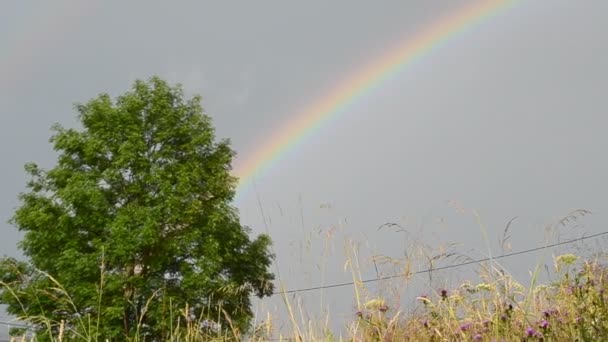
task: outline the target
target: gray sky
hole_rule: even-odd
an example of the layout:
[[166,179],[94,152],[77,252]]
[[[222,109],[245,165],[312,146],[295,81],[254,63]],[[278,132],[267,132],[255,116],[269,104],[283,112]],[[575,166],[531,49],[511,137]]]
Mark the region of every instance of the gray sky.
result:
[[[497,249],[496,240],[511,217],[518,216],[511,233],[514,250],[537,246],[544,242],[544,227],[574,209],[585,208],[595,213],[579,222],[581,226],[561,229],[563,238],[601,232],[607,224],[608,162],[603,154],[608,145],[605,90],[608,86],[607,1],[526,1],[461,34],[349,106],[336,122],[326,126],[298,145],[270,171],[257,177],[255,190],[242,195],[237,203],[243,222],[258,232],[269,231],[275,243],[280,273],[288,289],[351,279],[343,271],[343,244],[347,238],[362,243],[362,262],[368,265],[371,253],[402,257],[408,239],[377,227],[386,222],[399,223],[422,242],[435,246],[458,242],[458,250],[476,257]],[[164,2],[158,1],[106,1],[90,4],[74,0],[61,0],[51,3],[35,1],[4,2],[0,7],[0,150],[3,160],[0,181],[0,254],[17,255],[18,233],[8,223],[25,183],[23,164],[31,160],[50,167],[56,159],[48,141],[50,124],[76,125],[73,103],[85,101],[103,91],[116,95],[128,90],[134,79],[155,75],[183,84],[188,94],[201,93],[207,113],[213,118],[219,137],[229,137],[240,156],[245,157],[302,108],[318,100],[328,90],[399,43],[427,28],[429,23],[471,1],[307,1],[303,2],[263,1],[241,3],[200,1]],[[332,257],[319,256],[327,234],[334,236]],[[507,264],[524,276],[531,264],[526,258]],[[348,312],[352,295],[349,290],[336,311]],[[489,243],[484,242],[482,231],[487,231]],[[473,212],[481,216],[481,227]]]

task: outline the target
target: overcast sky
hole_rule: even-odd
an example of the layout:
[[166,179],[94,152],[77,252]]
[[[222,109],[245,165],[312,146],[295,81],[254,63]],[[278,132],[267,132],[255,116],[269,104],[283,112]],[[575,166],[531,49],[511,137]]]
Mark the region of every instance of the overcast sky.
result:
[[[601,232],[608,224],[608,181],[606,97],[608,86],[608,1],[524,1],[447,42],[420,61],[351,104],[339,120],[322,128],[288,153],[275,167],[257,178],[255,188],[237,199],[242,221],[257,233],[269,232],[274,241],[281,278],[289,289],[351,279],[343,270],[343,246],[347,238],[362,244],[362,262],[369,267],[368,253],[400,257],[413,238],[435,247],[456,242],[458,251],[476,257],[499,252],[497,240],[510,218],[518,216],[511,229],[513,250],[533,247],[545,243],[544,227],[580,207],[594,212],[574,225],[561,228],[562,239]],[[135,79],[158,75],[174,83],[182,83],[188,94],[201,94],[206,112],[213,118],[219,137],[232,139],[234,149],[244,158],[262,144],[265,138],[344,79],[399,44],[427,28],[430,23],[471,1],[260,1],[239,3],[202,1],[96,1],[59,0],[52,2],[33,1],[3,2],[0,6],[0,151],[2,158],[0,185],[0,254],[19,255],[16,244],[21,236],[8,223],[26,181],[22,165],[31,160],[49,168],[56,160],[48,140],[52,123],[77,126],[73,105],[107,91],[114,96],[127,91]],[[399,223],[411,236],[377,227],[388,222]],[[331,257],[319,256],[328,236],[333,236]],[[508,264],[523,275],[535,263]],[[345,311],[352,303],[345,299],[340,310]],[[537,254],[522,261],[536,260]]]

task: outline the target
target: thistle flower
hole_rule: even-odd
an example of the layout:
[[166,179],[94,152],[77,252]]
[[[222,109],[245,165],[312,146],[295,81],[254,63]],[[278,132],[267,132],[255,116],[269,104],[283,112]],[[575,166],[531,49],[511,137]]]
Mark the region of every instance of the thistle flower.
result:
[[468,331],[472,326],[472,323],[468,322],[466,323],[464,323],[460,325],[460,330],[464,332],[464,331]]
[[536,335],[536,331],[533,328],[529,327],[526,330],[526,334],[528,337],[532,337]]
[[558,316],[559,311],[557,309],[553,308],[549,309],[548,309],[544,311],[543,310],[543,314],[546,319],[549,319],[551,317]]

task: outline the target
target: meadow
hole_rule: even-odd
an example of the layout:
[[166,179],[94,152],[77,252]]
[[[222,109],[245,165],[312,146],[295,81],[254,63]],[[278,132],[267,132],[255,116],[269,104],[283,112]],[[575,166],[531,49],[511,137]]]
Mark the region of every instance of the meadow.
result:
[[[444,251],[424,251],[399,260],[389,260],[395,271],[374,280],[390,279],[396,281],[383,284],[381,289],[370,287],[376,281],[364,277],[367,269],[377,269],[377,261],[363,258],[356,245],[351,242],[346,242],[346,257],[344,271],[351,274],[352,282],[322,286],[314,290],[323,291],[335,285],[352,294],[353,311],[350,319],[339,329],[334,329],[332,313],[319,317],[307,312],[299,292],[279,287],[275,295],[281,298],[283,315],[256,309],[256,318],[250,331],[242,332],[231,325],[229,313],[220,309],[222,317],[192,316],[187,307],[166,316],[168,341],[377,341],[608,341],[608,268],[603,250],[585,248],[574,253],[554,254],[556,247],[567,249],[599,238],[607,233],[601,233],[545,244],[535,249],[506,251],[498,256],[479,259],[463,259]],[[73,319],[56,322],[44,317],[21,317],[12,329],[12,341],[102,341],[94,334],[97,329],[95,316],[72,315]],[[550,262],[544,264],[537,261],[523,266],[531,270],[529,281],[525,283],[518,281],[501,264],[501,259],[530,253],[541,249],[551,255]],[[456,283],[447,283],[441,287],[408,287],[416,276],[422,274],[430,276],[438,272],[459,272],[459,267],[474,268],[476,277]],[[71,302],[69,293],[49,274],[44,274],[56,284],[54,288],[41,290],[40,297],[51,296],[72,306],[74,312],[79,312]],[[558,223],[563,225],[589,213],[585,211],[575,211]],[[138,327],[138,333],[131,337],[130,341],[147,341],[144,326]],[[38,325],[47,328],[44,334],[36,336],[27,327],[32,325]],[[503,233],[503,248],[507,248],[509,229],[508,224]],[[420,264],[428,265],[429,260],[436,261],[436,267],[416,267]],[[101,297],[103,291],[101,278],[99,288]],[[156,305],[157,301],[151,299],[148,305]],[[138,315],[145,316],[146,306]],[[17,297],[19,289],[11,289]]]

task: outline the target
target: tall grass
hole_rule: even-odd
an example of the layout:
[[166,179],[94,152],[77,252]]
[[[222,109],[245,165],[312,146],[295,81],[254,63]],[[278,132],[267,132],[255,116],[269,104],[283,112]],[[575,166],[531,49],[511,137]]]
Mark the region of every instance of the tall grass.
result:
[[[187,307],[177,312],[169,312],[163,324],[169,328],[168,341],[283,341],[608,341],[608,269],[602,250],[594,256],[567,254],[554,256],[547,270],[550,276],[542,282],[539,277],[542,264],[536,260],[525,266],[533,269],[528,285],[520,283],[496,262],[489,261],[478,265],[477,278],[438,286],[432,281],[425,291],[414,294],[409,286],[413,265],[423,263],[429,266],[431,276],[435,264],[443,259],[462,257],[448,250],[432,252],[422,246],[419,253],[407,253],[400,260],[379,256],[368,261],[380,278],[379,264],[390,264],[401,278],[392,288],[371,289],[363,280],[364,267],[357,244],[347,243],[345,268],[352,278],[353,308],[352,317],[341,331],[332,329],[334,317],[327,311],[320,320],[311,319],[301,298],[280,293],[285,316],[278,317],[269,312],[257,312],[254,325],[250,331],[242,332],[230,324],[230,314],[221,309],[208,311],[220,312],[223,317],[192,317]],[[36,335],[27,329],[13,329],[11,341],[98,341],[98,317],[72,315],[70,319],[57,322],[43,316],[17,318],[29,326],[42,327],[43,334]],[[53,287],[40,292],[40,297],[51,295],[67,303],[74,313],[79,312],[71,300],[69,292],[49,274],[43,274],[51,280]],[[124,338],[132,341],[148,341],[143,328],[139,323],[137,334]],[[510,221],[504,231],[500,243],[503,248],[508,245]],[[142,318],[150,306],[158,302],[150,299],[138,316]],[[102,273],[98,291],[101,303],[104,282]],[[7,287],[18,299],[18,291]],[[224,326],[219,326],[218,321],[229,322]]]

